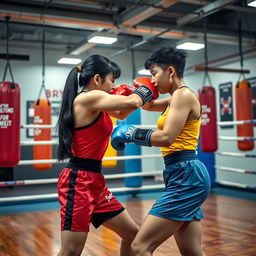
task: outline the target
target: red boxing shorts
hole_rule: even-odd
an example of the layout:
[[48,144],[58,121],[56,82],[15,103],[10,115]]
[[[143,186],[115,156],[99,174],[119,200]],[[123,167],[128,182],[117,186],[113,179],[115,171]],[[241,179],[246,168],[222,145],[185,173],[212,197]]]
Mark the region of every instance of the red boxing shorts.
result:
[[61,230],[65,230],[85,232],[89,232],[89,227],[91,222],[97,228],[105,221],[121,213],[124,209],[122,205],[117,200],[107,188],[104,177],[100,172],[96,172],[81,170],[74,168],[64,168],[59,176],[58,185],[58,196],[61,208],[60,210],[61,220]]

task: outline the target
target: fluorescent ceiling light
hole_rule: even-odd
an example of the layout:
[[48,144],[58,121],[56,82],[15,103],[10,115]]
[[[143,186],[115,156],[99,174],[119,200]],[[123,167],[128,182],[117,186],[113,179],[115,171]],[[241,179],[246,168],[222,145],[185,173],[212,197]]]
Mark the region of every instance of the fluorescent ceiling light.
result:
[[256,7],[256,0],[247,0],[247,5],[252,7]]
[[58,64],[70,64],[74,65],[78,64],[82,62],[82,60],[77,58],[62,58],[58,60]]
[[194,51],[197,50],[204,48],[204,44],[200,43],[189,42],[185,42],[185,43],[180,44],[176,46],[177,49],[192,50]]
[[143,75],[149,75],[150,76],[151,75],[150,71],[145,69],[142,69],[138,71],[138,74]]
[[112,33],[100,32],[96,32],[92,34],[88,37],[88,41],[89,43],[106,44],[112,44],[117,41],[117,36]]

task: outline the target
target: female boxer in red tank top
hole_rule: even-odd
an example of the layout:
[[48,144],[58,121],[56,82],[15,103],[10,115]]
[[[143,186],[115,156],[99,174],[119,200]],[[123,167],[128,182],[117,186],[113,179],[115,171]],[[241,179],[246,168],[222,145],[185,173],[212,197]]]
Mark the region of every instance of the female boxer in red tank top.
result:
[[[112,123],[109,115],[123,120],[129,113],[138,108],[146,102],[150,101],[153,95],[152,91],[148,88],[140,88],[135,89],[126,85],[113,90],[115,80],[120,76],[120,70],[118,66],[103,56],[97,55],[92,55],[87,58],[81,66],[72,69],[67,78],[63,94],[63,99],[58,122],[59,141],[58,152],[58,158],[60,161],[67,157],[70,158],[68,165],[62,171],[59,177],[58,186],[58,195],[61,208],[60,210],[61,218],[61,247],[58,256],[73,256],[80,255],[84,247],[91,222],[96,228],[102,225],[116,232],[122,239],[120,251],[120,255],[125,256],[132,255],[130,251],[130,245],[138,230],[137,226],[123,207],[106,187],[104,178],[101,172],[101,161],[107,148],[109,139],[112,132]],[[78,94],[78,84],[81,89]],[[110,95],[111,92],[119,95]]]

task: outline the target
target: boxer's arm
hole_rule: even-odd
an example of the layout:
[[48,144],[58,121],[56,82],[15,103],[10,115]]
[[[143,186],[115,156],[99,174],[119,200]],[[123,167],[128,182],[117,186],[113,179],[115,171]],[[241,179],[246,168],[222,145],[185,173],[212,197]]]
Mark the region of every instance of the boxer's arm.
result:
[[104,112],[121,111],[131,111],[136,109],[140,107],[143,103],[143,101],[139,95],[133,94],[129,96],[116,95],[112,95],[100,90],[94,90],[85,94],[81,94],[80,96],[76,98],[74,103],[77,104],[82,104],[80,105],[86,108],[90,111],[100,111]]
[[108,112],[109,115],[116,118],[120,120],[124,120],[128,115],[129,117],[129,113],[130,114],[135,110],[129,110],[125,111],[116,111]]
[[146,103],[142,106],[142,109],[148,111],[163,112],[166,108],[170,102],[170,97],[166,98],[157,100],[154,100],[150,102]]

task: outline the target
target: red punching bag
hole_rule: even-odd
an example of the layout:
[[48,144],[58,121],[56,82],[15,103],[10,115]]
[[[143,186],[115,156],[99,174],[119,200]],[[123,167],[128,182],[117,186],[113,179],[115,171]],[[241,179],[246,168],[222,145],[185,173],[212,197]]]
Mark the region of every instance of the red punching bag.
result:
[[[51,105],[48,99],[42,98],[37,100],[36,100],[34,104],[34,124],[46,125],[50,125],[51,123]],[[34,159],[34,160],[47,159],[52,159],[52,145],[34,145],[33,149]],[[34,141],[45,141],[43,140],[50,141],[51,139],[51,128],[35,128],[34,131]],[[38,169],[39,170],[46,170],[52,167],[52,164],[48,163],[44,163],[42,164],[34,164],[34,168]]]
[[18,84],[13,82],[1,82],[0,85],[0,167],[13,167],[17,165],[20,159],[20,89]]
[[216,107],[216,102],[215,89],[211,86],[203,86],[202,88],[198,90],[199,94],[199,98],[202,109],[202,114],[201,118],[202,118],[200,139],[202,151],[207,152],[212,152],[216,151],[218,147],[217,134],[217,128]]
[[[253,119],[253,115],[252,94],[252,89],[248,81],[244,80],[239,82],[236,85],[235,91],[236,103],[236,119],[239,120],[251,120]],[[253,137],[254,135],[253,128],[253,124],[244,124],[240,125],[237,125],[237,136],[246,137]],[[238,141],[237,143],[239,150],[245,151],[254,149],[254,141],[248,141]]]

